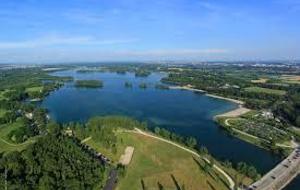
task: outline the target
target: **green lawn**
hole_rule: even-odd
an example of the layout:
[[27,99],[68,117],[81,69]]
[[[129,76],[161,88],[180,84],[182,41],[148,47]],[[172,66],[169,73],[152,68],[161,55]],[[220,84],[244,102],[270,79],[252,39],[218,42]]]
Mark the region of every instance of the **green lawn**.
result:
[[0,118],[4,116],[7,111],[3,109],[0,109]]
[[159,183],[166,189],[176,189],[176,182],[183,190],[182,186],[189,190],[198,189],[205,189],[209,190],[216,189],[220,190],[224,189],[228,189],[224,183],[220,179],[215,171],[211,170],[207,174],[203,169],[205,164],[203,160],[195,159],[191,154],[172,145],[155,139],[132,133],[121,133],[117,133],[118,143],[117,152],[113,155],[111,151],[104,148],[99,144],[95,143],[92,139],[86,143],[88,144],[109,157],[116,163],[126,147],[127,146],[133,146],[135,149],[132,160],[127,169],[125,177],[120,179],[116,190],[142,189],[142,180],[147,190],[148,189],[159,189]]
[[3,95],[6,93],[10,91],[11,90],[5,89],[7,90],[0,91],[0,100],[3,100],[8,99]]
[[0,100],[1,100],[5,99],[4,95],[4,91],[0,91]]
[[26,88],[26,92],[30,93],[31,92],[39,92],[43,90],[43,86],[36,86],[38,87],[34,87]]
[[271,89],[258,87],[249,87],[244,89],[246,90],[244,91],[250,92],[263,93],[270,94],[281,95],[285,95],[286,93],[286,91],[280,90]]
[[31,138],[21,144],[16,144],[12,142],[11,141],[8,137],[7,135],[12,131],[22,126],[23,125],[22,121],[18,120],[17,121],[11,124],[6,124],[0,125],[0,153],[5,152],[16,151],[20,151],[26,148],[27,146],[35,141],[35,138]]
[[283,75],[278,79],[284,80],[282,81],[288,83],[293,84],[300,84],[300,76],[296,75]]

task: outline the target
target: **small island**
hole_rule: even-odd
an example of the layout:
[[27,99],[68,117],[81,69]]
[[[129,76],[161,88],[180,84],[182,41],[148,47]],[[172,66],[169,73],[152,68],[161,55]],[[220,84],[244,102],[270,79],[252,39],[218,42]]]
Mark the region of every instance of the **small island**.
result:
[[139,69],[140,70],[136,70],[135,73],[135,77],[148,77],[151,73],[151,72],[147,70]]
[[75,83],[75,87],[80,88],[102,88],[103,86],[103,82],[99,80],[77,80]]
[[132,88],[133,87],[132,83],[128,82],[125,82],[124,85],[126,88]]
[[147,87],[147,84],[145,83],[141,83],[140,85],[139,83],[139,88],[144,89],[148,88]]

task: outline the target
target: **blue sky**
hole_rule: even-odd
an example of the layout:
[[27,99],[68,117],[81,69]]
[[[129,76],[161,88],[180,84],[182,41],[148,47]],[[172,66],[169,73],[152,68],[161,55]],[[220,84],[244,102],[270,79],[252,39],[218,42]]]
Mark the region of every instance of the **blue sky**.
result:
[[283,59],[300,59],[300,0],[203,0],[64,0],[2,0],[0,6],[0,62],[59,62],[64,61],[149,60],[260,60]]

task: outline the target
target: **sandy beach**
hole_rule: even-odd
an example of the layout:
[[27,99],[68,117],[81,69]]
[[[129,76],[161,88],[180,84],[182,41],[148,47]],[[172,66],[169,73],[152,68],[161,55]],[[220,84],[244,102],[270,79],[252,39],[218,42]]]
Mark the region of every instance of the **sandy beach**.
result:
[[188,90],[196,92],[206,93],[206,91],[198,89],[193,88],[188,86],[169,86],[169,89],[173,89],[184,90]]
[[244,114],[248,113],[248,112],[252,110],[245,108],[241,105],[239,107],[231,111],[221,114],[214,116],[217,117],[237,117]]
[[173,89],[186,90],[190,90],[191,91],[205,93],[205,95],[210,97],[215,98],[226,100],[237,104],[239,105],[239,107],[235,109],[225,113],[214,116],[216,117],[237,117],[246,113],[252,110],[249,109],[244,107],[244,102],[239,100],[228,98],[216,95],[210,94],[203,90],[193,88],[190,86],[171,86],[168,88]]
[[242,105],[244,105],[244,102],[239,100],[228,98],[224,97],[211,94],[206,93],[208,94],[205,95],[211,97],[225,100],[230,101],[237,104]]

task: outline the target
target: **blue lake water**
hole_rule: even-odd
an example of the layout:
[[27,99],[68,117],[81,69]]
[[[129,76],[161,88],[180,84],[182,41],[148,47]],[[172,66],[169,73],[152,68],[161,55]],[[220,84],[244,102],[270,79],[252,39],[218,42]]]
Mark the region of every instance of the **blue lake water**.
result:
[[[157,126],[164,127],[179,134],[186,136],[193,136],[198,139],[199,144],[206,146],[211,154],[218,159],[223,160],[227,159],[236,162],[243,161],[253,165],[258,168],[260,172],[265,172],[269,170],[280,161],[279,157],[267,151],[233,137],[229,135],[216,124],[213,120],[214,115],[220,113],[236,108],[237,105],[227,101],[213,98],[200,94],[189,91],[181,90],[161,90],[154,87],[165,74],[161,73],[154,73],[145,78],[137,78],[131,72],[123,75],[112,73],[76,73],[76,71],[71,70],[55,72],[53,75],[60,76],[72,76],[76,79],[99,79],[103,81],[104,87],[100,89],[95,89],[75,88],[73,82],[68,83],[63,87],[58,90],[53,92],[42,102],[42,106],[48,109],[52,118],[60,123],[72,121],[79,121],[83,122],[92,116],[117,115],[124,115],[136,118],[141,121],[147,121],[150,126]],[[140,89],[138,85],[143,82],[148,84],[148,88],[144,89]],[[123,85],[126,81],[133,83],[133,88],[127,88]]]
[[300,188],[300,175],[298,175],[293,181],[284,188],[284,190],[299,190]]

